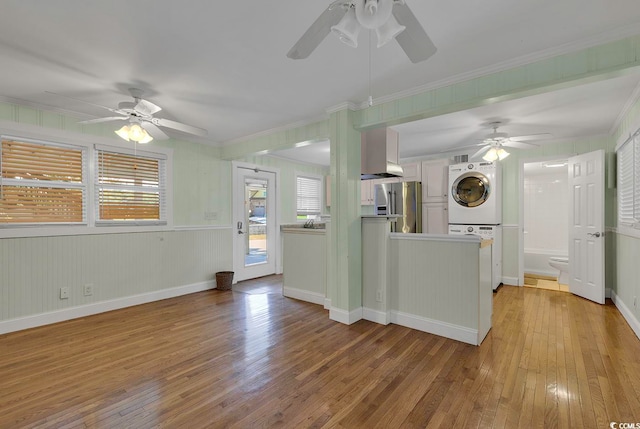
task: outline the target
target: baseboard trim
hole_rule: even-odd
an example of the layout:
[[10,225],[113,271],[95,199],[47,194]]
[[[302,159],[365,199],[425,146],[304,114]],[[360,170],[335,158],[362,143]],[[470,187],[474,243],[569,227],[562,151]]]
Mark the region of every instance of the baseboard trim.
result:
[[215,288],[215,280],[209,281],[155,291],[132,296],[125,297],[57,310],[49,312],[32,315],[0,322],[0,335],[74,319],[152,302],[203,291]]
[[503,276],[502,278],[502,282],[504,285],[508,285],[517,286],[519,281],[517,277],[507,277]]
[[613,302],[636,335],[640,340],[640,321],[635,317],[633,313],[616,294],[615,291],[611,290],[611,298]]
[[352,310],[348,312],[345,310],[333,307],[331,307],[329,311],[329,319],[348,325],[350,325],[362,319],[363,317],[363,311],[362,307]]
[[614,292],[613,291],[611,288],[605,288],[605,298],[611,298]]
[[286,287],[288,288],[283,288],[283,296],[287,297],[300,300],[311,303],[320,305],[324,305],[325,300],[325,296],[321,294],[307,291],[295,288],[290,288]]
[[324,303],[324,309],[326,310],[330,310],[331,308],[331,300],[329,298],[325,298]]
[[390,323],[389,318],[389,314],[386,312],[369,308],[363,308],[363,319],[380,324],[387,325]]
[[437,335],[474,345],[478,345],[478,330],[468,328],[444,322],[405,313],[394,311],[390,311],[390,321],[392,323]]
[[552,271],[554,270],[543,270],[529,269],[525,269],[525,273],[542,276],[551,277],[557,278],[558,272],[558,270]]

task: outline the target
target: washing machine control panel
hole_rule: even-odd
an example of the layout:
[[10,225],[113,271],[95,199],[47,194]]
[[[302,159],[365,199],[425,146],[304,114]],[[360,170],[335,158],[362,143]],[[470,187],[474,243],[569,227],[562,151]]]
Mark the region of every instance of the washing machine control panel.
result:
[[456,235],[477,235],[482,237],[486,239],[490,239],[494,237],[494,226],[470,225],[449,225],[449,233]]
[[491,170],[495,169],[494,164],[493,162],[481,162],[477,163],[470,163],[468,164],[466,169],[468,170],[479,171]]

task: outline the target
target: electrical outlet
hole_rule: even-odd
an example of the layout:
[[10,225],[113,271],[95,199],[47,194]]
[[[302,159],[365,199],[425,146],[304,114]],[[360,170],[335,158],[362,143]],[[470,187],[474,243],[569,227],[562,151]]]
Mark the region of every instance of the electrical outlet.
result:
[[377,290],[379,291],[376,291],[376,301],[378,302],[382,302],[383,300],[383,295],[381,290]]
[[84,296],[89,296],[93,295],[94,284],[85,284],[84,287],[83,292]]
[[68,299],[69,297],[69,288],[67,287],[63,287],[61,288],[60,289],[60,299]]

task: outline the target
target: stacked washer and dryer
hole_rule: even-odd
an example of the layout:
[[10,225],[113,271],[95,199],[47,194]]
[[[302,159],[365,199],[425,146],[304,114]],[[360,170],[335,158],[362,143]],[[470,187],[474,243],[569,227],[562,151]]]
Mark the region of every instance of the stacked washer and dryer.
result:
[[492,284],[494,292],[502,282],[502,238],[501,169],[498,163],[482,161],[451,165],[449,167],[449,196],[448,200],[449,222],[449,234],[466,235],[466,234],[477,235],[486,239],[493,239],[492,252]]

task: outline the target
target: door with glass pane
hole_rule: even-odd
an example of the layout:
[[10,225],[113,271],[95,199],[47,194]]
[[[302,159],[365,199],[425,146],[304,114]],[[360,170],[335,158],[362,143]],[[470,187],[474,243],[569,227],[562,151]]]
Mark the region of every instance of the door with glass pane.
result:
[[234,200],[234,264],[235,278],[239,281],[276,273],[276,253],[275,190],[275,173],[251,169],[237,166],[235,175]]

